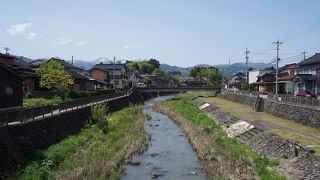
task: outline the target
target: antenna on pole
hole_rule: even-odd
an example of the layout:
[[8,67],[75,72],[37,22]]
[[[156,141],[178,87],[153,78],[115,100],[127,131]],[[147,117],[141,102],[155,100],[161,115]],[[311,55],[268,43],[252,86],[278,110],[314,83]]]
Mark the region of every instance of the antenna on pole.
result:
[[302,52],[303,56],[303,62],[306,58],[306,53],[308,52],[304,51]]
[[8,55],[9,53],[7,52],[11,49],[8,47],[4,47],[5,52],[6,50],[5,54]]

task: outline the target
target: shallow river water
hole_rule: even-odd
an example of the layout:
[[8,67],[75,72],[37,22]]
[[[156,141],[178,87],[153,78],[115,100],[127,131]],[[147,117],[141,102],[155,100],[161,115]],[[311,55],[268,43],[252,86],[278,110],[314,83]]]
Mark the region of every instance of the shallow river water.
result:
[[156,103],[167,99],[171,96],[163,96],[145,102],[144,111],[145,114],[149,114],[152,118],[150,121],[145,120],[144,127],[145,131],[151,135],[151,139],[148,143],[148,149],[143,153],[139,155],[135,155],[133,158],[133,162],[139,162],[140,164],[136,166],[128,165],[121,179],[126,180],[137,180],[152,179],[152,176],[158,176],[157,179],[182,180],[186,180],[190,179],[194,180],[207,179],[204,171],[191,146],[178,125],[165,115],[154,111],[151,107]]

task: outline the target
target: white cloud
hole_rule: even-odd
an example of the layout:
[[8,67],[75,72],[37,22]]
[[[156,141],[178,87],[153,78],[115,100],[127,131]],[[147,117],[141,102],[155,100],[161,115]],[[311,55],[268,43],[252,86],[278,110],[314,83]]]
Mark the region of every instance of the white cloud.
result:
[[122,47],[125,49],[130,49],[132,47],[127,45]]
[[32,25],[32,23],[25,23],[21,24],[11,25],[10,28],[7,29],[7,32],[11,35],[23,34],[27,28],[31,27]]
[[70,39],[58,38],[60,39],[54,42],[55,45],[62,46],[69,43],[73,41],[73,40],[69,38]]
[[32,40],[36,38],[37,36],[37,34],[32,32],[29,32],[26,36],[26,37],[28,40]]
[[78,46],[84,46],[88,43],[85,41],[80,41],[79,43],[78,41]]

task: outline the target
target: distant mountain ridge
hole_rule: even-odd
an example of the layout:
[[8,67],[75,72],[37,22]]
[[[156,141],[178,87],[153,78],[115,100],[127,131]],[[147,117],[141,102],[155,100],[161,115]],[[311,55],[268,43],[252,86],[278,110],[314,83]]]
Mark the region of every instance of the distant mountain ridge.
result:
[[[166,72],[179,71],[184,74],[187,74],[190,68],[192,68],[193,67],[184,68],[176,66],[171,66],[167,64],[161,64],[160,67],[162,70]],[[230,65],[230,72],[231,74],[235,74],[239,72],[243,72],[243,74],[246,70],[246,66],[245,63],[235,63]],[[229,66],[228,64],[214,65],[202,64],[198,64],[197,67],[215,67],[217,68],[225,74],[223,75],[228,75],[229,73]],[[262,69],[273,66],[274,65],[272,65],[268,63],[249,63],[248,66],[254,69]]]
[[[182,73],[183,74],[187,74],[189,70],[192,67],[185,67],[173,66],[166,64],[160,64],[160,68],[164,71],[167,72],[178,71]],[[92,61],[74,60],[73,64],[83,69],[88,70],[92,68],[97,62],[96,61]],[[245,72],[246,70],[246,65],[243,63],[235,63],[230,65],[230,68],[231,74],[235,74],[239,72]],[[227,64],[214,65],[204,64],[198,64],[195,66],[202,67],[208,67],[212,66],[217,68],[225,74],[223,75],[228,75],[229,73],[229,65]],[[264,68],[273,66],[272,64],[266,63],[260,62],[262,63],[249,63],[249,65],[248,66],[254,69],[264,69]],[[31,62],[37,59],[33,59],[21,56],[15,56],[18,58],[27,62]],[[51,59],[49,58],[37,58],[40,59]],[[71,63],[71,60],[65,60],[70,63]]]

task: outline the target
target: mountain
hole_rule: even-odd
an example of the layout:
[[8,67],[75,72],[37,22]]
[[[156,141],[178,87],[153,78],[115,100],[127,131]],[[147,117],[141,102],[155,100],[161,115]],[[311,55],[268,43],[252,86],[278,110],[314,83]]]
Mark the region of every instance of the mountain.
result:
[[[92,68],[96,63],[95,61],[86,61],[78,60],[74,60],[73,64],[76,66],[77,66],[85,70],[88,70]],[[68,60],[69,63],[72,63],[70,62],[72,61]]]
[[[191,67],[187,68],[183,68],[176,66],[171,66],[167,64],[161,64],[160,67],[162,70],[166,72],[179,71],[184,74],[187,74],[190,68],[193,68]],[[230,70],[231,74],[235,74],[239,72],[243,72],[243,74],[246,70],[246,66],[245,63],[235,63],[230,65]],[[221,71],[227,76],[229,73],[229,66],[228,64],[214,65],[202,64],[198,64],[197,67],[215,67],[219,69]],[[263,69],[267,67],[271,67],[272,65],[268,63],[249,63],[248,66],[254,69]]]
[[180,71],[182,74],[187,74],[189,70],[189,68],[184,68],[176,66],[172,66],[167,64],[160,64],[160,69],[166,72]]

